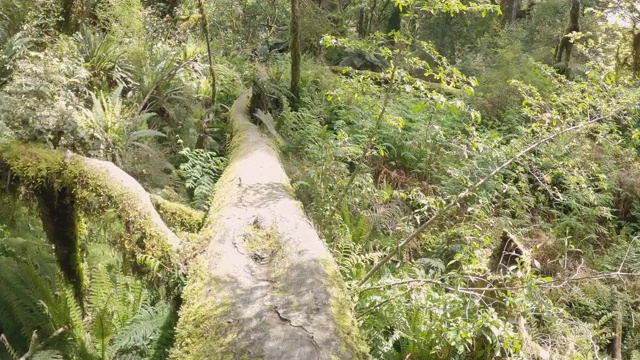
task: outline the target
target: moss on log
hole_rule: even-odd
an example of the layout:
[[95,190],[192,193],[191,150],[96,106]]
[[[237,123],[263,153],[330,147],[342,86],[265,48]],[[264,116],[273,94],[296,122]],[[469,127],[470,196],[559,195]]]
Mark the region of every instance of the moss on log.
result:
[[183,231],[191,233],[195,233],[199,231],[204,220],[204,212],[194,209],[186,205],[169,201],[157,195],[150,195],[151,201],[163,220],[169,227],[175,231]]
[[188,266],[188,281],[184,291],[175,345],[171,353],[171,359],[364,359],[370,357],[359,334],[345,286],[329,251],[303,213],[301,205],[293,199],[288,179],[268,138],[250,122],[246,114],[249,97],[248,91],[237,100],[230,112],[230,120],[233,132],[230,162],[217,185],[212,205],[200,235],[203,248]]
[[[0,187],[4,186],[14,193],[20,188],[35,197],[40,204],[44,227],[51,241],[58,247],[65,246],[61,267],[75,268],[77,264],[65,263],[78,260],[78,245],[71,240],[77,229],[71,227],[78,225],[69,218],[64,223],[59,221],[60,214],[54,214],[64,205],[71,208],[66,209],[66,217],[73,217],[78,211],[90,217],[100,217],[106,210],[115,209],[126,230],[126,236],[115,243],[122,252],[134,261],[142,271],[154,276],[161,273],[157,268],[175,269],[178,261],[175,255],[181,244],[180,240],[164,223],[154,208],[147,193],[138,182],[112,163],[84,157],[73,154],[16,143],[0,144]],[[82,276],[77,271],[75,276]]]

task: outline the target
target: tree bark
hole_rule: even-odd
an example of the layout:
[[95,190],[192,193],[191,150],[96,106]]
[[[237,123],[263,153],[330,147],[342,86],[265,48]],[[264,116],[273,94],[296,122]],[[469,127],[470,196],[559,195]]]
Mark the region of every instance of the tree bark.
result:
[[77,228],[77,218],[74,194],[68,186],[57,188],[48,184],[40,187],[37,192],[40,219],[48,240],[54,247],[55,256],[59,267],[64,277],[71,285],[74,291],[74,295],[84,313],[84,292],[86,285],[86,280],[83,265],[83,260]]
[[634,34],[633,38],[632,51],[633,57],[632,72],[635,79],[640,78],[640,32]]
[[619,318],[619,316],[617,316],[614,322],[615,326],[615,331],[614,342],[612,352],[612,358],[616,360],[622,360],[622,323]]
[[301,205],[293,199],[288,179],[269,140],[250,122],[246,111],[250,95],[248,91],[234,103],[229,116],[233,132],[231,161],[217,184],[211,208],[199,241],[205,248],[189,264],[187,285],[183,293],[183,304],[177,329],[176,345],[171,354],[171,359],[323,359],[363,359],[369,357],[360,337],[341,276],[328,250],[304,215]]
[[500,6],[502,13],[501,21],[503,25],[511,24],[517,19],[517,15],[520,8],[520,0],[500,0]]
[[[620,305],[620,300],[617,300],[615,306],[615,316],[613,321],[614,329],[614,335],[612,351],[612,358],[615,360],[622,360],[622,345],[623,325],[622,310]],[[616,296],[620,296],[619,294]]]
[[291,12],[290,27],[291,43],[290,47],[291,53],[291,84],[290,88],[292,96],[292,106],[294,110],[298,109],[300,98],[300,88],[301,66],[300,32],[300,0],[291,0]]

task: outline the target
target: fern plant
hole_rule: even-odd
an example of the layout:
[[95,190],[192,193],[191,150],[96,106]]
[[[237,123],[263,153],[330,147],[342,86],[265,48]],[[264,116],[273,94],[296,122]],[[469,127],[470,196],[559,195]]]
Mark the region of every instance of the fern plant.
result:
[[84,67],[88,69],[92,78],[92,84],[94,88],[109,88],[118,85],[123,85],[131,83],[132,79],[132,67],[123,61],[125,53],[124,49],[118,45],[116,41],[112,36],[101,33],[94,33],[88,26],[83,26],[81,30],[74,36],[77,46],[78,51],[84,62]]
[[213,195],[215,184],[222,173],[226,164],[226,158],[220,157],[215,153],[201,149],[195,149],[185,148],[179,153],[186,158],[186,162],[180,164],[179,169],[180,176],[185,180],[185,185],[190,194],[192,205],[197,208],[202,209],[207,209],[209,205],[209,201]]
[[137,114],[123,103],[121,95],[124,86],[120,86],[109,95],[102,92],[92,93],[93,105],[92,110],[84,109],[85,125],[91,132],[96,141],[97,152],[99,157],[112,161],[118,165],[122,165],[122,153],[131,146],[144,146],[139,140],[151,137],[164,137],[164,133],[151,129],[140,129],[141,125],[145,124],[155,113],[144,113]]
[[86,313],[82,312],[71,288],[62,277],[49,245],[40,240],[27,240],[7,237],[0,232],[0,315],[0,359],[16,359],[29,357],[35,359],[71,359],[95,360],[122,359],[140,359],[163,358],[158,356],[171,341],[162,335],[166,322],[173,318],[171,305],[164,301],[153,302],[149,292],[141,282],[125,276],[109,273],[104,266],[97,266],[90,272],[89,292],[86,298]]
[[[44,242],[14,238],[4,238],[0,244],[0,321],[0,334],[2,334],[4,349],[0,348],[0,358],[16,359],[25,353],[36,353],[42,346],[41,342],[46,341],[47,350],[51,351],[70,352],[74,342],[68,340],[84,332],[80,308],[69,285],[65,283],[58,269],[50,248]],[[71,335],[68,339],[67,334]]]

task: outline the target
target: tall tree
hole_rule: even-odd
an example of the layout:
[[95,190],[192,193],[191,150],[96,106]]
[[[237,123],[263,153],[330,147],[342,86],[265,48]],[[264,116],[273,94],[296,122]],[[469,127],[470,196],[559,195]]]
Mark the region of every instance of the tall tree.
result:
[[[203,0],[198,0],[198,7],[201,18],[201,24],[206,43],[210,78],[211,84],[211,95],[209,107],[213,111],[215,111],[216,99],[216,75],[213,63],[213,57],[211,47],[209,24],[205,12]],[[208,113],[202,116],[200,132],[196,144],[196,148],[201,149],[205,147],[206,140],[208,137],[208,116],[212,113]]]
[[633,50],[632,48],[633,54],[633,63],[632,68],[633,74],[636,78],[640,77],[640,31],[639,33],[635,33],[633,37]]
[[66,34],[72,34],[79,30],[82,24],[86,23],[87,21],[95,16],[92,5],[83,0],[62,0],[62,7],[61,18],[59,24],[60,31]]
[[290,47],[291,53],[291,89],[293,109],[297,110],[300,97],[300,84],[301,62],[300,35],[300,0],[291,0],[291,18],[290,27],[291,43]]

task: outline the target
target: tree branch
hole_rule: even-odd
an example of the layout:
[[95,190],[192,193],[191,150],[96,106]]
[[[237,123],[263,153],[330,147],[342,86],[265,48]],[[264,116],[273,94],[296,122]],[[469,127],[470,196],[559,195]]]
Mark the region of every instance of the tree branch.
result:
[[0,146],[0,177],[9,177],[9,191],[20,186],[37,195],[48,189],[66,189],[73,202],[73,208],[90,217],[100,217],[107,210],[114,209],[118,217],[122,222],[127,234],[115,244],[142,265],[151,269],[150,275],[156,274],[158,265],[171,270],[179,262],[176,252],[181,249],[182,241],[165,224],[154,207],[146,190],[133,178],[113,163],[85,157],[71,153],[14,143]]

